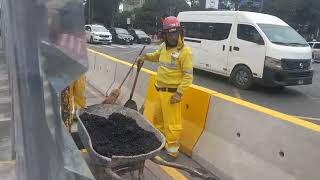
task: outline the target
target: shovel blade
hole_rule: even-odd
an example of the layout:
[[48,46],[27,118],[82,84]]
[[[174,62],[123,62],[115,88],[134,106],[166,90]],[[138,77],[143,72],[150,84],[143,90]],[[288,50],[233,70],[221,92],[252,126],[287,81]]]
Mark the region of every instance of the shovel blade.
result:
[[125,104],[124,107],[126,107],[132,109],[136,111],[138,110],[136,102],[133,100],[129,99]]

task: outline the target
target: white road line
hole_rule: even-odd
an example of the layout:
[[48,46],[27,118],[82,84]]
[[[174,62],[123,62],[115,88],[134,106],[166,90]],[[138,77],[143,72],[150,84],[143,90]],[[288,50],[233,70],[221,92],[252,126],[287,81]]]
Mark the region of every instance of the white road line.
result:
[[101,45],[104,47],[114,49],[112,48],[116,48],[116,47],[109,45]]
[[113,44],[112,46],[124,49],[129,47],[127,46],[117,45]]
[[98,47],[98,48],[102,46],[90,44],[86,44],[90,47],[90,46],[93,47]]
[[297,118],[306,120],[319,121],[320,121],[320,118],[307,117],[299,116],[294,116]]

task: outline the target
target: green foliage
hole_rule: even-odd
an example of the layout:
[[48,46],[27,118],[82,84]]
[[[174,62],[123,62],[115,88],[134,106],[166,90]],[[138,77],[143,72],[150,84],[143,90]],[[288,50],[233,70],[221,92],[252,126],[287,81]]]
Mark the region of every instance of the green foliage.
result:
[[103,24],[107,26],[112,26],[114,22],[114,19],[116,14],[119,10],[119,4],[123,1],[121,0],[88,0],[85,7],[85,14],[87,23],[89,23],[89,11],[90,13],[89,7],[89,3],[91,7],[91,17],[92,23],[96,23]]
[[146,0],[145,3],[142,8],[138,8],[136,9],[132,12],[124,12],[120,13],[116,16],[117,18],[117,25],[121,27],[126,27],[126,18],[128,17],[132,17],[134,14],[135,20],[132,20],[133,26],[135,28],[142,29],[146,32],[150,34],[153,34],[157,32],[160,27],[160,18],[166,15],[167,16],[171,15],[173,16],[177,16],[179,12],[183,11],[190,10],[190,8],[188,4],[187,4],[185,0]]

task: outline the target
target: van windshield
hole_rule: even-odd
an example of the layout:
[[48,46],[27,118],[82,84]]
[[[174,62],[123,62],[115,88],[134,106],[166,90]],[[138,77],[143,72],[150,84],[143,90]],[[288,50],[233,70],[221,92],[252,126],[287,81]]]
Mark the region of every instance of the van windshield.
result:
[[290,26],[286,26],[267,24],[258,24],[258,25],[266,35],[271,42],[277,44],[288,46],[301,46],[305,47],[308,46],[308,45],[305,39],[300,35],[292,28]]

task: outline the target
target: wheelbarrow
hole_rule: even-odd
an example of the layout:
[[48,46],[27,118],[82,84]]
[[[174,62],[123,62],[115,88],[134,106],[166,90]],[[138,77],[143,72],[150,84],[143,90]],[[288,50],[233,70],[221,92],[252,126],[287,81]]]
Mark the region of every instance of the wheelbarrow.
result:
[[[119,180],[122,179],[120,176],[126,173],[131,173],[131,176],[134,171],[138,171],[139,179],[144,179],[143,172],[145,160],[149,159],[153,162],[162,165],[172,167],[183,170],[189,173],[193,176],[202,178],[203,179],[211,179],[215,180],[219,178],[209,176],[205,174],[199,172],[198,170],[184,166],[179,164],[168,162],[163,160],[157,156],[164,147],[165,145],[165,138],[159,130],[157,129],[138,112],[134,110],[118,105],[110,104],[98,104],[96,105],[90,106],[85,109],[79,109],[76,113],[78,120],[78,133],[83,145],[87,151],[90,158],[99,172],[97,178],[100,179],[109,179],[111,178]],[[94,150],[90,136],[85,127],[80,117],[84,112],[107,118],[114,113],[119,113],[131,118],[135,120],[138,125],[145,130],[154,133],[156,137],[162,144],[156,149],[152,151],[145,154],[141,154],[134,156],[113,156],[110,158],[102,155],[98,153]]]

